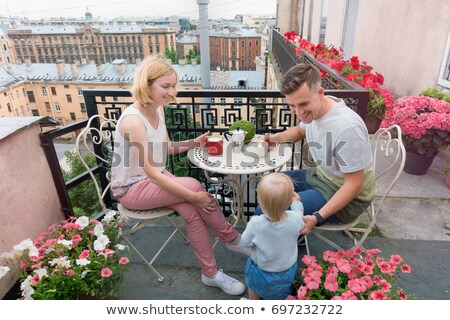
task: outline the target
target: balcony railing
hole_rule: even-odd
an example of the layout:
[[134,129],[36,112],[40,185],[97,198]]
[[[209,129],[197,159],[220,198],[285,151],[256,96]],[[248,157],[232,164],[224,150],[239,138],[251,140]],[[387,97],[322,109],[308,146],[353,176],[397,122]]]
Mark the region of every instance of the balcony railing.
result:
[[[256,134],[262,134],[280,132],[297,123],[296,116],[292,114],[278,91],[259,91],[247,90],[239,91],[195,90],[190,91],[179,91],[177,97],[178,103],[166,108],[166,123],[169,135],[173,141],[196,137],[208,131],[212,133],[222,133],[228,130],[229,126],[237,120],[250,120],[256,125]],[[52,169],[52,173],[64,212],[67,216],[74,215],[68,191],[90,178],[86,172],[68,181],[64,181],[62,173],[53,144],[55,138],[71,133],[76,133],[86,125],[87,121],[85,120],[54,130],[41,134],[42,145],[46,151],[46,155]],[[133,103],[130,92],[125,90],[87,90],[83,92],[87,111],[89,117],[97,114],[101,114],[110,119],[118,119],[125,108]],[[213,186],[208,183],[199,169],[190,165],[186,158],[181,160],[173,156],[168,159],[167,168],[173,173],[184,165],[184,174],[199,179],[209,191]],[[250,214],[255,206],[255,191],[253,187],[248,187],[245,196],[245,214]],[[287,169],[298,167],[301,162],[301,149],[293,143],[294,155],[287,165]],[[99,174],[100,181],[103,187],[107,186],[106,173],[108,169],[103,163],[98,163],[93,170],[95,174]],[[226,215],[230,213],[230,200],[223,190],[218,191],[222,196],[220,202]],[[107,206],[114,207],[114,200],[109,195],[104,199]],[[102,147],[93,146],[97,154],[101,154]]]
[[[297,56],[292,44],[287,44],[284,36],[274,29],[272,29],[272,51],[282,74],[284,74],[293,66],[300,63],[305,63],[312,64],[319,68],[319,70],[323,70],[335,80],[333,81],[329,78],[322,78],[322,84],[329,94],[339,98],[343,98],[348,106],[355,110],[364,120],[366,116],[369,97],[369,91],[355,83],[348,80],[327,65],[323,64],[318,61],[310,54],[302,49],[302,56]],[[336,82],[340,85],[346,89],[336,89]]]

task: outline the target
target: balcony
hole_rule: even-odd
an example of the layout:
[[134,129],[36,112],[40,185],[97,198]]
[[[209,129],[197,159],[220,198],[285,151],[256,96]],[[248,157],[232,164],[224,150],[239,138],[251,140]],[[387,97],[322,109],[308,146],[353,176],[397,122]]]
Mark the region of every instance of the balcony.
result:
[[[448,288],[441,277],[449,272],[450,256],[446,254],[449,230],[444,227],[447,220],[450,201],[441,173],[449,154],[438,155],[428,175],[419,178],[403,173],[379,220],[378,229],[380,233],[369,238],[366,243],[368,248],[380,248],[385,255],[400,254],[412,267],[412,273],[398,284],[407,292],[415,294],[418,299],[449,299]],[[39,123],[30,124],[27,128],[0,140],[0,154],[9,156],[0,161],[4,178],[0,185],[2,197],[0,252],[6,251],[25,238],[34,238],[51,224],[73,214],[73,209],[67,192],[89,178],[85,173],[69,181],[64,181],[54,144],[55,139],[62,136],[73,136],[86,125],[86,120],[67,126],[48,131],[47,127],[40,128]],[[290,113],[278,91],[218,91],[196,90],[178,92],[179,103],[167,110],[167,125],[170,136],[174,140],[201,134],[209,130],[213,132],[224,132],[231,123],[238,119],[249,119],[256,124],[258,134],[281,131],[295,123],[297,119]],[[200,284],[200,271],[192,251],[177,237],[158,259],[158,267],[167,279],[160,284],[138,257],[132,255],[131,264],[124,281],[121,299],[232,299],[218,289],[204,286]],[[124,108],[132,102],[129,92],[121,90],[111,91],[88,90],[84,92],[88,116],[99,113],[116,120]],[[216,248],[216,256],[219,266],[242,281],[245,268],[245,257],[229,251],[222,245]],[[143,251],[151,253],[154,249],[145,235],[150,233],[158,238],[168,233],[168,227],[164,225],[148,226],[149,232],[140,232],[135,236]],[[245,215],[251,215],[255,206],[255,191],[252,186],[246,192]],[[201,172],[186,161],[185,173],[202,181],[207,189],[213,188],[204,179]],[[300,167],[302,156],[300,145],[294,145],[294,155],[285,170]],[[310,238],[312,253],[322,252],[331,248],[316,239]],[[98,164],[95,170],[104,184],[105,168]],[[225,195],[220,202],[226,215],[231,211]],[[0,296],[7,292],[11,283],[0,282]],[[170,158],[167,169],[175,171],[175,162],[181,159]],[[304,247],[299,247],[299,257],[306,253]],[[110,198],[107,205],[114,207],[114,199]],[[242,232],[245,226],[240,224],[237,229]],[[226,102],[213,103],[211,99]],[[10,181],[16,181],[12,187]],[[12,297],[11,292],[5,298]]]

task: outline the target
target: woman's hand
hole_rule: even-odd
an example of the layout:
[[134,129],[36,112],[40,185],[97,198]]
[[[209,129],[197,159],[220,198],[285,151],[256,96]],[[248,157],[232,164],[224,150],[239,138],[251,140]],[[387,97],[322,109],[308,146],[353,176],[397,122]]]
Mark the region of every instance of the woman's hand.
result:
[[203,147],[206,143],[209,135],[210,133],[210,131],[207,131],[207,132],[201,135],[194,139],[194,141],[195,145],[199,144],[199,147]]
[[195,196],[194,199],[190,201],[192,203],[203,212],[206,213],[210,213],[216,209],[216,203],[214,199],[213,195],[205,191],[195,192]]

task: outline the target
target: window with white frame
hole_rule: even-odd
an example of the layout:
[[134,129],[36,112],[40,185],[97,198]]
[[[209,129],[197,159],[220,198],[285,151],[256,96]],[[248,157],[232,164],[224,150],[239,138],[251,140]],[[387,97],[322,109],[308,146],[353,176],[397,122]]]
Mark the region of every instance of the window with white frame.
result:
[[438,79],[437,83],[442,86],[448,89],[450,89],[450,27],[447,36],[445,48]]
[[56,112],[61,112],[59,103],[57,102],[54,103],[55,109]]

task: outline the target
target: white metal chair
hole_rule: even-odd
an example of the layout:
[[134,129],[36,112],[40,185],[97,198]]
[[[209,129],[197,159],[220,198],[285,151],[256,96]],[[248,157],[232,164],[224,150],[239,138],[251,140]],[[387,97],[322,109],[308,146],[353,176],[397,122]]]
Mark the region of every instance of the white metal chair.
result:
[[[121,235],[121,240],[123,240],[142,258],[145,263],[158,277],[158,281],[163,281],[164,277],[152,266],[155,260],[176,233],[179,233],[184,239],[185,243],[189,243],[188,238],[178,227],[170,217],[175,211],[169,208],[160,208],[142,211],[130,210],[124,207],[119,202],[117,206],[120,214],[135,221],[134,225]],[[105,214],[110,210],[106,206],[104,200],[105,196],[109,193],[111,182],[111,174],[109,169],[106,174],[108,181],[107,187],[103,190],[101,186],[98,182],[93,171],[86,162],[82,153],[81,146],[83,146],[83,150],[85,154],[89,154],[94,156],[109,168],[111,163],[114,131],[116,125],[116,121],[99,115],[95,115],[90,118],[86,126],[77,137],[76,142],[76,151],[80,159],[90,176],[94,184],[102,209]],[[163,217],[167,219],[174,229],[171,234],[149,262],[130,241],[127,237],[132,234],[158,219]],[[101,155],[95,152],[95,148],[102,151]]]
[[[360,226],[363,215],[359,215],[357,219],[349,223],[341,224],[325,224],[321,226],[317,226],[310,231],[307,236],[313,234],[336,249],[345,249],[325,236],[325,232],[343,232],[350,238],[351,248],[360,246],[363,250],[363,243],[369,235],[376,224],[377,216],[386,198],[398,179],[403,170],[405,162],[405,149],[402,140],[401,128],[397,125],[386,128],[381,128],[374,134],[373,141],[373,162],[377,192],[381,196],[377,196],[366,210],[369,218],[369,222],[367,226]],[[309,254],[308,238],[304,236],[308,256]]]

